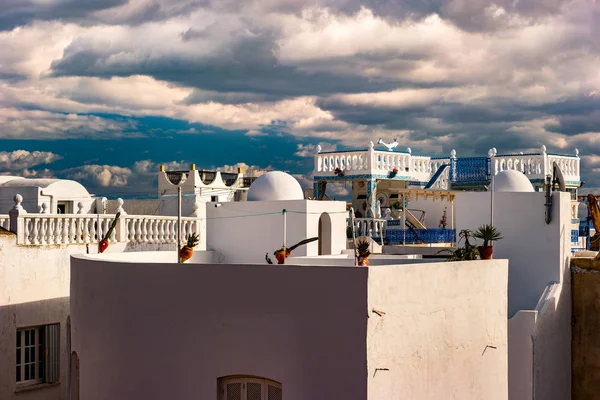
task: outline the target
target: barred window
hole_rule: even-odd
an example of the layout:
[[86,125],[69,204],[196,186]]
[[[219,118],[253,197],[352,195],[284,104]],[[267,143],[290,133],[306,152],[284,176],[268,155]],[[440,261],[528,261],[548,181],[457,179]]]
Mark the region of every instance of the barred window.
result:
[[220,395],[219,400],[282,400],[282,385],[277,382],[262,378],[238,376],[232,376],[230,377],[224,377],[219,379],[219,391]]
[[58,381],[59,376],[58,371],[60,353],[59,348],[60,337],[59,324],[48,325],[35,327],[21,328],[16,331],[16,381],[17,385],[25,385],[43,383],[52,383]]

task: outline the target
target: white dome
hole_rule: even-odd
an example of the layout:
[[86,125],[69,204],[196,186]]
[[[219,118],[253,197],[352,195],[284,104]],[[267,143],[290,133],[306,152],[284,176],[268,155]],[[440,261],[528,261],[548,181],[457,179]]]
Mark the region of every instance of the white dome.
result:
[[493,188],[495,192],[534,192],[534,189],[530,181],[525,174],[519,171],[513,170],[506,170],[498,173],[494,178],[494,186]]
[[260,176],[253,182],[248,191],[247,201],[262,201],[285,200],[301,200],[304,198],[302,189],[298,181],[292,176],[286,173],[279,171],[271,171]]

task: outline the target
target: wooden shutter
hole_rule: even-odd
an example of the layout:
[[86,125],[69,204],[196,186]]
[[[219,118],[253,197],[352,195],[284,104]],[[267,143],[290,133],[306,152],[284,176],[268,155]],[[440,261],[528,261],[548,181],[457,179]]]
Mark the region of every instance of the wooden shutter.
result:
[[267,386],[267,396],[266,400],[282,400],[282,390],[281,386],[273,384],[274,383],[268,383]]
[[224,399],[225,400],[243,400],[242,395],[242,384],[241,380],[237,381],[230,381],[225,384]]
[[45,331],[45,346],[46,350],[45,367],[45,383],[51,383],[58,382],[60,378],[60,373],[59,369],[60,363],[60,324],[55,324],[47,325],[44,327]]

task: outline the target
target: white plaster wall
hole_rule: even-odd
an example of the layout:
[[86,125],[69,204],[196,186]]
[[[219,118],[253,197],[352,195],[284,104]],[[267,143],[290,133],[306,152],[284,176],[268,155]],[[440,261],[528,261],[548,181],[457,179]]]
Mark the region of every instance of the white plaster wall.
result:
[[[571,203],[569,194],[556,192],[553,196],[552,223],[546,224],[544,218],[545,193],[494,193],[494,224],[502,233],[505,238],[494,244],[494,257],[506,258],[510,260],[508,293],[509,317],[517,316],[518,311],[534,310],[547,285],[553,282],[558,282],[560,287],[551,308],[542,319],[536,319],[533,337],[535,343],[535,358],[533,347],[527,352],[524,344],[531,329],[530,322],[522,317],[511,319],[509,335],[511,400],[524,398],[532,392],[522,392],[522,387],[533,387],[537,398],[570,399],[570,345],[571,337],[570,314],[570,282],[568,270],[568,258],[570,254]],[[456,204],[457,231],[464,228],[475,229],[483,223],[489,223],[490,210],[489,193],[465,193],[457,193]],[[517,373],[533,360],[534,373],[526,374]],[[518,393],[518,397],[513,397],[512,393]]]
[[507,367],[507,307],[506,300],[508,264],[506,260],[449,263],[445,262],[402,266],[381,266],[369,268],[368,299],[368,383],[369,399],[470,400],[506,400],[508,396]]
[[103,263],[82,259],[72,259],[71,312],[73,324],[73,347],[80,359],[80,398],[88,400],[121,399],[191,399],[216,399],[218,377],[237,374],[257,375],[282,382],[285,400],[366,399],[366,309],[367,269],[248,265],[151,264]]
[[[536,192],[530,193],[513,193],[499,192],[494,194],[494,225],[502,232],[504,239],[494,243],[494,257],[510,259],[509,282],[509,316],[513,315],[519,310],[533,309],[548,283],[562,281],[564,273],[566,257],[570,254],[570,198],[568,193],[553,193],[554,204],[551,224],[547,225],[544,218],[545,212],[545,194]],[[466,228],[474,230],[483,224],[490,223],[490,197],[488,192],[460,192],[456,194],[455,209],[457,232]]]
[[[264,254],[268,253],[273,262],[277,262],[272,253],[283,245],[283,221],[282,210],[286,208],[287,246],[292,245],[306,238],[318,236],[318,222],[322,212],[329,212],[332,224],[332,252],[339,255],[346,246],[346,222],[345,203],[334,201],[291,200],[285,201],[231,202],[219,203],[217,208],[214,203],[207,203],[207,249],[216,251],[222,254],[224,263],[266,263]],[[292,256],[318,255],[318,243],[314,242],[300,247],[293,251]]]
[[[18,399],[37,400],[61,400],[65,398],[67,365],[66,322],[69,312],[70,272],[70,256],[74,254],[86,254],[86,245],[17,246],[15,234],[0,234],[0,400]],[[60,322],[61,342],[60,384],[45,387],[30,391],[16,393],[15,363],[16,333],[17,328],[45,325]],[[144,257],[150,253],[155,258],[176,259],[175,245],[168,245],[173,251],[145,253],[116,253],[126,251],[165,249],[166,245],[156,244],[137,244],[115,243],[110,245],[107,251],[114,257],[121,257],[133,260]],[[194,258],[200,262],[208,262],[214,260],[214,254],[207,252],[196,252]],[[90,245],[90,252],[97,253],[96,245]]]
[[436,199],[434,202],[432,198],[426,200],[426,199],[419,198],[418,200],[411,200],[408,205],[408,208],[418,219],[422,213],[413,210],[426,210],[426,215],[424,221],[424,225],[428,228],[438,228],[445,208],[446,208],[447,228],[451,228],[452,218],[452,203],[445,200]]
[[[379,266],[375,268],[247,265],[170,264],[110,262],[79,256],[72,259],[71,312],[73,327],[73,347],[80,359],[81,398],[92,400],[109,398],[182,399],[215,399],[217,378],[237,374],[262,376],[283,383],[284,399],[420,399],[507,399],[506,345],[506,260],[459,263],[433,263],[410,266]],[[381,318],[373,309],[386,312]],[[376,367],[389,369],[375,373]]]
[[[65,398],[66,364],[67,351],[66,346],[66,321],[69,314],[69,255],[85,252],[85,246],[70,246],[61,248],[57,246],[36,247],[30,246],[15,246],[15,236],[0,236],[0,400],[18,399],[56,400]],[[15,367],[16,329],[23,327],[44,325],[51,323],[60,323],[61,341],[61,359],[60,384],[22,393],[15,393],[16,386]]]

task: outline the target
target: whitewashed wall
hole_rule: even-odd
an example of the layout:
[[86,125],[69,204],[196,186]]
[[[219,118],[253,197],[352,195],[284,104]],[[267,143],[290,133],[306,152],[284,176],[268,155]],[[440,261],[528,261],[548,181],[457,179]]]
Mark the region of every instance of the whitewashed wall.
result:
[[419,219],[421,212],[411,210],[425,210],[426,212],[424,224],[427,228],[438,228],[443,215],[444,209],[446,208],[447,228],[451,228],[452,218],[452,203],[445,200],[438,199],[434,201],[431,199],[423,199],[421,198],[417,200],[411,200],[408,205],[408,209]]
[[[0,233],[0,399],[5,400],[17,399],[38,400],[65,400],[67,364],[66,321],[69,314],[70,272],[70,256],[76,254],[86,254],[86,246],[81,244],[21,246],[16,246],[16,236],[10,233]],[[60,323],[61,339],[60,384],[44,387],[29,391],[16,393],[15,361],[16,333],[17,328],[46,325],[44,324]],[[113,257],[123,257],[132,263],[148,254],[152,254],[154,258],[160,258],[176,260],[175,244],[128,243],[112,243],[106,253],[113,253]],[[200,251],[195,255],[195,259],[201,261],[214,261],[214,253]],[[92,244],[89,249],[92,254],[97,252],[97,246]],[[132,251],[155,251],[150,253],[120,253]],[[154,252],[169,249],[173,251]]]
[[368,359],[369,399],[408,399],[431,400],[447,399],[466,400],[506,400],[508,396],[507,357],[507,309],[506,300],[508,264],[506,260],[448,263],[435,263],[398,266],[379,266],[369,269],[368,294]]
[[[509,367],[511,371],[511,399],[531,399],[534,392],[537,398],[570,398],[570,338],[571,334],[570,317],[570,282],[568,270],[568,259],[570,255],[571,201],[568,193],[554,192],[553,198],[552,223],[545,224],[545,193],[494,193],[494,225],[502,232],[504,239],[494,243],[494,257],[509,259],[508,314],[511,319],[509,325]],[[455,214],[458,231],[464,228],[474,229],[490,220],[490,193],[457,193]],[[519,316],[518,311],[535,310],[547,286],[554,282],[559,284],[550,308],[543,320],[536,317],[533,329],[530,317]],[[533,360],[533,375],[515,373]],[[534,340],[537,346],[526,348],[526,340]],[[520,388],[532,387],[531,392],[524,392]],[[519,393],[519,397],[513,397],[512,393]]]
[[[340,254],[346,247],[346,220],[345,203],[336,201],[291,200],[287,201],[233,202],[221,203],[216,208],[214,203],[207,203],[207,249],[216,251],[222,254],[226,263],[264,263],[266,252],[275,263],[273,252],[283,245],[283,209],[287,209],[287,246],[292,245],[306,238],[318,236],[319,219],[322,213],[328,213],[332,223],[332,254]],[[318,243],[314,242],[295,249],[292,256],[318,255]]]
[[[78,353],[81,365],[80,397],[88,400],[112,398],[177,399],[214,399],[218,377],[236,374],[256,375],[282,382],[285,400],[323,399],[374,400],[398,398],[425,399],[506,399],[506,261],[477,261],[465,263],[431,263],[412,266],[340,267],[187,264],[182,266],[152,263],[135,264],[77,257],[72,260],[71,312],[73,324],[73,350]],[[385,312],[382,318],[375,314],[375,309]],[[142,286],[145,297],[138,296]]]

